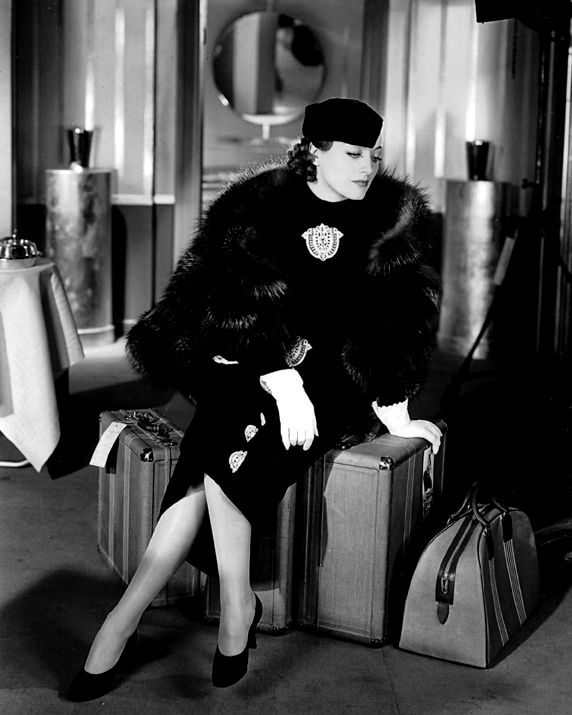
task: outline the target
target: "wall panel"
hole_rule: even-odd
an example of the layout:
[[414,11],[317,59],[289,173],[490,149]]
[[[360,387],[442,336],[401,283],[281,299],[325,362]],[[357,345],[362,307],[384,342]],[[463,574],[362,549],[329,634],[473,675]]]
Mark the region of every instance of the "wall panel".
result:
[[[160,282],[163,286],[166,279],[165,258],[173,264],[173,207],[176,175],[177,55],[177,11],[184,0],[57,0],[47,3],[42,0],[19,0],[17,11],[17,177],[17,196],[22,226],[26,227],[41,247],[44,243],[43,209],[45,169],[67,167],[70,158],[64,129],[76,124],[94,130],[90,165],[113,170],[113,200],[117,209],[114,228],[121,233],[114,236],[128,260],[117,259],[120,270],[114,270],[115,306],[117,314],[129,322],[151,304]],[[157,220],[156,199],[161,203],[161,221]],[[162,227],[161,236],[155,234],[158,224]]]
[[487,139],[493,143],[493,158],[491,178],[519,185],[523,177],[531,174],[534,162],[534,129],[537,99],[536,66],[538,59],[538,36],[519,22],[516,52],[515,47],[515,23],[511,21],[477,24],[473,0],[390,0],[385,95],[382,109],[386,117],[385,155],[387,163],[427,187],[436,209],[442,211],[444,207],[444,179],[467,179],[465,140],[477,138]]
[[12,216],[12,115],[12,83],[11,60],[12,34],[12,23],[11,0],[0,0],[0,96],[1,100],[0,105],[0,238],[10,234],[13,227]]
[[[88,16],[93,7],[90,0],[63,0],[62,12],[63,24],[62,33],[64,58],[63,65],[63,72],[59,75],[63,82],[64,100],[62,117],[64,127],[70,127],[74,125],[85,126],[86,118],[85,114],[86,104],[86,78],[88,47],[92,47],[91,26],[88,33]],[[40,16],[42,12],[42,4],[38,3],[38,9]]]
[[[90,89],[93,93],[93,110],[86,120],[88,127],[94,129],[92,156],[94,164],[101,167],[116,168],[115,134],[116,106],[118,100],[117,77],[124,69],[117,67],[116,56],[116,2],[95,2],[91,0],[93,4],[93,23],[91,29],[93,47],[90,58],[93,85]],[[113,192],[118,193],[116,172],[114,172],[113,185]]]
[[[122,12],[125,20],[125,45],[123,63],[124,72],[122,101],[123,147],[121,164],[117,165],[119,193],[139,195],[151,201],[153,163],[154,125],[154,21],[153,0],[120,0],[117,12]],[[118,131],[117,140],[121,138]]]
[[435,3],[417,3],[411,19],[413,26],[411,30],[410,69],[407,104],[408,108],[405,141],[405,172],[412,177],[423,176],[428,190],[433,196],[438,190],[440,177],[438,173],[436,152],[439,148],[437,140],[437,122],[439,118],[439,103],[442,99],[441,91],[442,75],[442,54],[440,44],[434,44],[431,51],[427,51],[425,37],[439,38],[441,33],[443,8]]
[[21,203],[38,203],[44,200],[44,170],[61,166],[64,148],[63,124],[64,86],[62,79],[64,51],[62,37],[62,4],[56,0],[50,4],[40,3],[36,0],[21,0],[15,5],[16,101],[16,200]]
[[[445,43],[444,68],[442,79],[443,85],[441,95],[442,106],[446,114],[444,179],[467,179],[467,173],[464,142],[468,139],[467,135],[474,118],[474,95],[477,72],[475,46],[479,31],[468,2],[447,4],[445,10],[447,14],[446,35],[441,41]],[[441,206],[444,199],[441,195],[438,199]]]
[[157,30],[156,71],[157,75],[155,116],[156,122],[155,147],[155,193],[167,199],[174,200],[175,185],[174,187],[176,149],[175,142],[176,120],[176,83],[177,45],[176,41],[177,33],[177,0],[161,0],[158,6],[157,17]]

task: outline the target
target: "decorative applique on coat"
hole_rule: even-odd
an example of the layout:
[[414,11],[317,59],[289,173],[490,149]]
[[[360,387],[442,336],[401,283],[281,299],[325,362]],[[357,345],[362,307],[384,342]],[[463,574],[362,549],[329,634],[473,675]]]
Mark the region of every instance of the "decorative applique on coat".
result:
[[[283,367],[301,335],[290,311],[289,297],[293,289],[292,267],[288,260],[290,238],[280,231],[281,218],[297,210],[303,190],[307,190],[304,180],[282,164],[246,172],[217,198],[201,221],[197,235],[180,260],[161,299],[129,331],[126,347],[134,369],[155,383],[177,388],[196,397],[200,390],[201,376],[217,355],[244,364],[260,374]],[[439,298],[439,281],[429,267],[435,223],[423,194],[416,187],[385,172],[379,172],[366,194],[368,213],[359,234],[367,241],[366,258],[354,279],[355,307],[351,307],[351,319],[341,323],[337,342],[344,367],[364,394],[386,405],[416,394],[424,379],[434,338]],[[350,235],[341,240],[352,242]]]

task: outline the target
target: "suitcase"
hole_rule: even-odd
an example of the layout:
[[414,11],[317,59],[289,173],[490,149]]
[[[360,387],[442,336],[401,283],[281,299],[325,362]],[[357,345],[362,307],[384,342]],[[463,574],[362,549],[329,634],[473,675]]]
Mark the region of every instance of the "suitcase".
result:
[[[295,484],[290,486],[279,506],[276,522],[262,534],[251,565],[251,582],[263,606],[263,614],[258,626],[260,631],[278,634],[289,628],[292,623],[294,535],[296,494],[297,488]],[[220,610],[218,579],[209,578],[207,587],[206,616],[209,621],[218,621]]]
[[534,536],[528,517],[518,509],[504,507],[494,498],[484,503],[478,503],[479,487],[474,485],[460,510],[450,518],[450,523],[432,539],[420,558],[411,582],[406,602],[402,632],[399,645],[403,649],[479,667],[487,667],[529,616],[537,605],[539,594],[538,566]]
[[[383,436],[344,451],[332,450],[313,466],[305,483],[301,517],[304,536],[302,561],[304,570],[300,587],[298,622],[301,626],[324,633],[376,646],[398,637],[405,594],[418,555],[436,529],[435,523],[443,489],[444,437],[438,454],[434,455],[425,440]],[[437,422],[438,426],[445,433],[445,423]]]
[[[104,411],[100,416],[100,434],[113,422],[121,422],[129,424],[121,433],[107,460],[106,467],[99,470],[98,517],[98,548],[109,566],[128,584],[143,555],[157,520],[163,494],[179,455],[179,448],[183,433],[157,410],[135,411]],[[200,590],[200,572],[186,562],[152,601],[151,606],[169,605],[179,598],[196,595]]]

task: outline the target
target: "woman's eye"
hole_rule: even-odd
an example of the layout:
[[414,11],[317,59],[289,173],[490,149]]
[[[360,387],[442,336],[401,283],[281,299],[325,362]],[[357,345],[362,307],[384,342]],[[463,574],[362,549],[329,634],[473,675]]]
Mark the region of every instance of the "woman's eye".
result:
[[376,155],[371,157],[374,162],[380,163],[382,160],[382,156],[380,155]]

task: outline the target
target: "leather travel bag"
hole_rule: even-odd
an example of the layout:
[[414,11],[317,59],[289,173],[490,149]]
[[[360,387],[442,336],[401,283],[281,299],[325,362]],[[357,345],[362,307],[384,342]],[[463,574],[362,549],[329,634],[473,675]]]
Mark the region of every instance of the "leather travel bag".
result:
[[478,483],[472,486],[459,510],[449,518],[447,526],[429,542],[416,566],[407,595],[399,647],[413,652],[483,668],[488,667],[513,635],[528,618],[537,604],[539,595],[539,578],[535,540],[528,516],[519,509],[506,507],[493,498],[486,501],[479,500],[484,491]]

